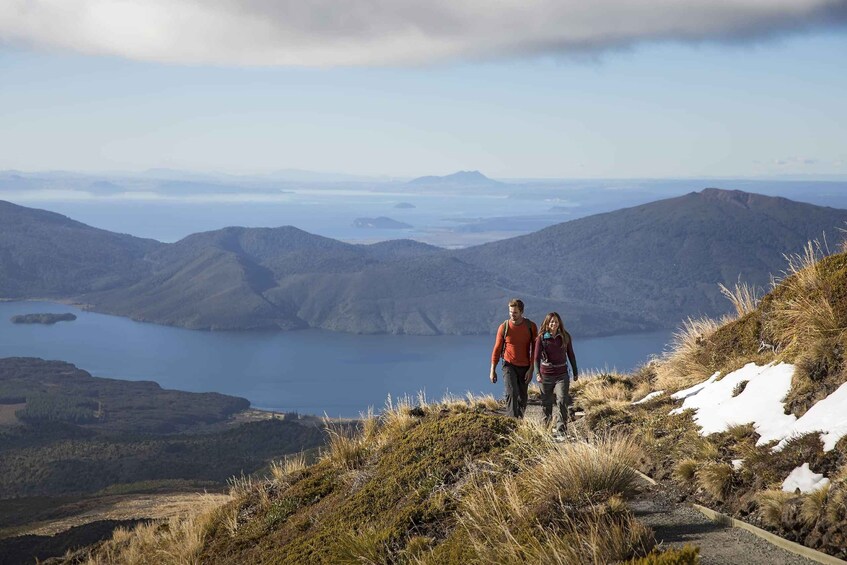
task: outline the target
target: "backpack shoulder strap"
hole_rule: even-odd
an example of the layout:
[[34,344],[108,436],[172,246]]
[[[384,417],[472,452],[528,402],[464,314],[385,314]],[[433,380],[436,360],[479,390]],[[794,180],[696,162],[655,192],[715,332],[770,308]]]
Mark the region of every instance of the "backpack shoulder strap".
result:
[[509,320],[507,319],[503,324],[503,331],[502,335],[503,339],[503,343],[500,354],[501,358],[504,358],[506,347],[506,337],[508,333],[509,327]]

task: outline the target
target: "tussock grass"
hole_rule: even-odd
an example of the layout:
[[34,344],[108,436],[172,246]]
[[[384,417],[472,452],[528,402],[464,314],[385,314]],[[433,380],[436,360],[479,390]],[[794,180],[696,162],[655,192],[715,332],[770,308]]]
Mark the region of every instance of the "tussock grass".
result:
[[469,392],[466,397],[469,406],[475,410],[483,409],[493,411],[499,409],[501,405],[499,400],[495,398],[492,394],[476,395]]
[[360,433],[350,426],[334,423],[327,418],[324,425],[328,438],[326,449],[322,456],[339,468],[349,471],[357,469],[363,462],[368,452],[368,444]]
[[271,462],[270,467],[271,475],[274,481],[279,484],[285,483],[290,477],[306,468],[307,464],[305,454],[301,452],[298,454],[286,457],[281,460],[275,460]]
[[631,400],[633,392],[633,385],[627,376],[614,372],[607,372],[599,373],[587,372],[587,374],[580,376],[580,380],[573,385],[573,394],[579,396],[581,405],[585,408],[589,408],[614,402],[622,402],[628,404]]
[[781,299],[771,301],[768,317],[764,327],[780,346],[790,353],[796,353],[805,344],[837,335],[845,329],[839,326],[835,310],[826,291],[826,284],[820,270],[820,260],[825,254],[820,244],[816,241],[807,243],[802,253],[786,256],[788,263],[784,278],[781,282]]
[[687,482],[693,480],[700,464],[697,460],[689,458],[685,458],[676,463],[673,474],[674,478],[681,482]]
[[739,282],[734,285],[733,289],[730,289],[721,283],[719,283],[719,288],[721,292],[732,304],[736,312],[737,319],[751,313],[756,310],[760,300],[760,294],[758,289],[746,283]]
[[522,458],[519,463],[526,490],[537,500],[558,500],[569,505],[606,500],[615,495],[631,496],[636,490],[638,476],[633,467],[638,462],[641,452],[632,437],[605,435],[591,437],[584,441],[569,442],[555,447],[545,433],[542,442],[533,438],[521,446]]
[[517,480],[512,476],[498,483],[489,480],[477,485],[472,494],[463,499],[459,523],[467,532],[478,563],[606,563],[625,559],[648,552],[654,544],[651,532],[631,515],[620,498],[611,496],[605,503],[588,505],[578,510],[561,500],[553,501],[554,506],[549,515],[555,516],[549,524],[541,522],[531,506],[522,498]]
[[696,479],[701,488],[713,498],[720,501],[724,500],[731,488],[734,474],[734,470],[730,464],[712,462],[704,464],[696,473]]
[[755,498],[757,504],[759,508],[760,516],[763,522],[767,525],[774,528],[778,528],[782,525],[784,516],[786,515],[789,504],[794,495],[779,490],[769,489],[758,493]]
[[670,392],[680,390],[706,380],[712,373],[703,363],[699,355],[704,343],[715,333],[722,324],[720,321],[704,317],[702,318],[688,318],[683,324],[673,335],[671,346],[671,350],[656,367],[656,388]]
[[382,426],[381,435],[390,437],[397,433],[403,433],[417,423],[418,419],[413,413],[416,406],[412,399],[408,396],[404,396],[393,401],[390,393],[387,398],[385,408],[382,413],[380,418]]
[[367,526],[355,531],[346,532],[340,536],[339,550],[334,558],[334,562],[343,565],[382,565],[388,562],[388,547],[383,533],[373,526]]
[[821,518],[825,511],[826,504],[829,497],[831,485],[829,484],[821,488],[805,495],[800,510],[800,519],[806,526],[811,526]]
[[111,539],[101,544],[97,552],[90,554],[84,562],[87,565],[194,565],[200,563],[200,553],[212,522],[218,518],[223,508],[220,503],[210,498],[200,496],[194,513],[182,518],[174,517],[165,522],[153,522],[140,525],[131,530],[120,528],[116,529]]

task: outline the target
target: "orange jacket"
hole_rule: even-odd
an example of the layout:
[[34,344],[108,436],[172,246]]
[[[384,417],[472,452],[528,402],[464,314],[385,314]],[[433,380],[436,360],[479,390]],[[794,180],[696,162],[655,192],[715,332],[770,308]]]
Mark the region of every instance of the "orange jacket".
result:
[[[498,327],[495,344],[492,354],[492,364],[496,364],[500,360],[501,352],[505,361],[515,366],[531,366],[531,350],[534,338],[538,335],[537,325],[525,318],[522,323],[517,325],[509,321],[505,322]],[[505,352],[503,348],[504,340],[503,336],[505,323],[509,323],[509,329],[505,338]]]

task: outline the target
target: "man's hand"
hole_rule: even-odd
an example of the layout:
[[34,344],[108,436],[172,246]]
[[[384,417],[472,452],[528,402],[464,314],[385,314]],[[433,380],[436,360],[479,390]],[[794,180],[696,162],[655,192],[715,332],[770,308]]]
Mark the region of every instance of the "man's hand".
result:
[[532,371],[527,371],[527,372],[524,378],[525,382],[526,383],[530,383],[532,379]]
[[497,381],[497,376],[496,372],[492,371],[490,374],[490,380],[492,383],[496,383]]

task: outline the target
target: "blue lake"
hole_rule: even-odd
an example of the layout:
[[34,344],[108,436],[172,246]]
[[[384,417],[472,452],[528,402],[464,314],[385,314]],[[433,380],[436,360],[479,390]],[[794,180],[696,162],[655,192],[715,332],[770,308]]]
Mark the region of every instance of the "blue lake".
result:
[[[502,394],[502,383],[492,384],[487,380],[494,335],[474,336],[364,336],[313,330],[290,332],[200,332],[136,322],[123,318],[87,312],[66,305],[43,302],[0,302],[0,357],[25,356],[68,361],[96,376],[132,380],[152,380],[167,388],[198,392],[213,391],[247,398],[256,408],[353,417],[373,406],[377,411],[383,407],[387,396],[415,395],[423,390],[430,399],[440,399],[446,392],[462,395],[466,392]],[[672,332],[660,332],[587,339],[573,338],[579,369],[600,368],[632,369],[664,350]],[[79,319],[50,326],[10,323],[12,315],[39,312],[74,312]]]

